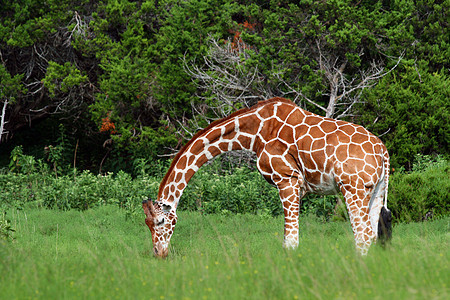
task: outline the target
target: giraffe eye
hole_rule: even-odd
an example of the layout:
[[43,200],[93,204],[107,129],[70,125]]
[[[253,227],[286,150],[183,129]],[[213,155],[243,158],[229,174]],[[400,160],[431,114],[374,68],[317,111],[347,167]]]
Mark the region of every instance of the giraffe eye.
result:
[[159,226],[163,225],[165,221],[163,217],[160,221],[158,221],[156,225]]

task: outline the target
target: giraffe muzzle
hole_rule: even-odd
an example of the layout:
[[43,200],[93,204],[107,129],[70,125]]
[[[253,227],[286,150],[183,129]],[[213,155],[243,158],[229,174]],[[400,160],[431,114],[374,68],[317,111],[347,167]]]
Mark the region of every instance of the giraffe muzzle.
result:
[[168,248],[163,248],[162,246],[158,245],[153,247],[153,253],[155,257],[160,258],[166,258],[168,255]]

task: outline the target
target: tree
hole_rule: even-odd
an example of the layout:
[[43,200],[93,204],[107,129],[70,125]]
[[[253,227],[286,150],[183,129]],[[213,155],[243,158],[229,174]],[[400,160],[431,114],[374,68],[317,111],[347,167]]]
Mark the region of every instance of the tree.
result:
[[[375,36],[381,34],[382,28],[374,26],[372,20],[384,16],[363,6],[356,13],[351,2],[345,1],[338,1],[325,4],[321,3],[313,6],[302,4],[298,5],[290,4],[286,7],[271,7],[269,11],[254,5],[255,16],[248,16],[254,23],[247,20],[237,25],[236,29],[230,31],[235,34],[233,39],[221,41],[211,36],[209,52],[197,64],[189,65],[185,59],[185,69],[198,85],[204,103],[208,103],[215,116],[221,117],[240,107],[247,107],[260,100],[275,96],[288,96],[300,104],[327,116],[339,119],[351,116],[354,105],[362,101],[361,96],[364,89],[372,87],[383,77],[397,67],[401,60],[401,55],[386,71],[384,66],[391,63],[381,51],[374,51]],[[323,20],[330,17],[329,10],[342,12],[333,20]],[[196,108],[197,113],[204,110]]]
[[428,70],[427,61],[405,61],[398,72],[392,73],[382,79],[377,87],[366,91],[364,96],[367,100],[367,104],[359,107],[360,120],[368,129],[382,137],[391,155],[391,163],[393,167],[404,166],[411,170],[417,152],[426,155],[449,154],[450,128],[450,104],[448,100],[450,96],[450,77],[445,69],[432,73]]

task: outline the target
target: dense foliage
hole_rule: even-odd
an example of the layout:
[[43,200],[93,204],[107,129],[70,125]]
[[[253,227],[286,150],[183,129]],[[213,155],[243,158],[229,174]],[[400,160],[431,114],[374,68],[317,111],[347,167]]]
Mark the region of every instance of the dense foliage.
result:
[[[185,70],[185,65],[199,64],[209,50],[211,37],[234,48],[240,41],[247,53],[241,74],[258,69],[257,86],[248,86],[248,92],[254,94],[256,101],[269,95],[296,98],[299,104],[320,114],[330,113],[367,126],[386,141],[395,167],[403,166],[409,169],[416,153],[448,155],[449,125],[449,21],[450,2],[429,0],[413,1],[262,1],[198,0],[179,1],[175,0],[153,1],[108,0],[104,1],[69,0],[48,1],[27,0],[4,2],[0,9],[0,106],[2,126],[0,152],[0,165],[8,165],[10,153],[15,146],[22,145],[25,153],[47,160],[52,168],[70,165],[99,172],[126,170],[130,172],[141,158],[153,162],[180,147],[186,139],[183,129],[199,114],[208,114],[208,110],[192,109],[192,105],[211,105],[217,101],[213,91],[201,88]],[[368,81],[363,89],[359,84],[373,72],[384,68],[392,71],[378,81]],[[398,57],[403,57],[394,69]]]
[[[30,202],[39,207],[67,210],[82,210],[105,205],[114,205],[123,208],[128,216],[142,215],[141,202],[149,197],[155,199],[158,191],[160,179],[169,166],[162,162],[157,163],[158,167],[149,174],[148,164],[144,161],[137,163],[135,173],[139,175],[135,178],[122,171],[116,174],[96,175],[89,171],[78,172],[75,168],[68,175],[58,175],[58,169],[50,169],[46,163],[31,156],[24,155],[19,147],[13,150],[9,169],[0,174],[0,214],[10,207],[22,208]],[[205,214],[254,214],[262,216],[281,216],[283,212],[277,189],[267,183],[259,173],[246,167],[237,168],[232,172],[227,171],[217,159],[211,164],[200,169],[190,182],[183,194],[179,204],[178,210],[199,211]],[[396,170],[390,180],[388,207],[392,210],[395,222],[423,221],[448,215],[450,211],[450,188],[449,184],[450,166],[449,162],[441,157],[419,156],[413,166],[413,171]],[[339,202],[335,196],[326,196],[308,195],[303,200],[301,211],[302,215],[315,215],[324,221],[331,220],[348,220],[345,206]],[[0,223],[4,232],[10,226],[4,215]]]

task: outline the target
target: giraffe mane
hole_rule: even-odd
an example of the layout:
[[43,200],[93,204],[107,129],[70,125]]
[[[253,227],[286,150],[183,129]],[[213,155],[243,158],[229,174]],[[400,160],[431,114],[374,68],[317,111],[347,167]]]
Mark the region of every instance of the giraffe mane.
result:
[[192,145],[195,140],[199,137],[212,128],[220,124],[224,123],[237,116],[248,112],[253,111],[262,106],[273,103],[277,102],[281,102],[289,104],[295,105],[291,100],[279,97],[275,97],[267,100],[261,101],[251,107],[247,108],[243,108],[235,112],[224,118],[215,121],[211,123],[206,127],[195,134],[178,152],[175,156],[168,170],[160,184],[158,194],[158,199],[160,199],[165,185],[171,172],[174,168],[180,157],[190,145]]

